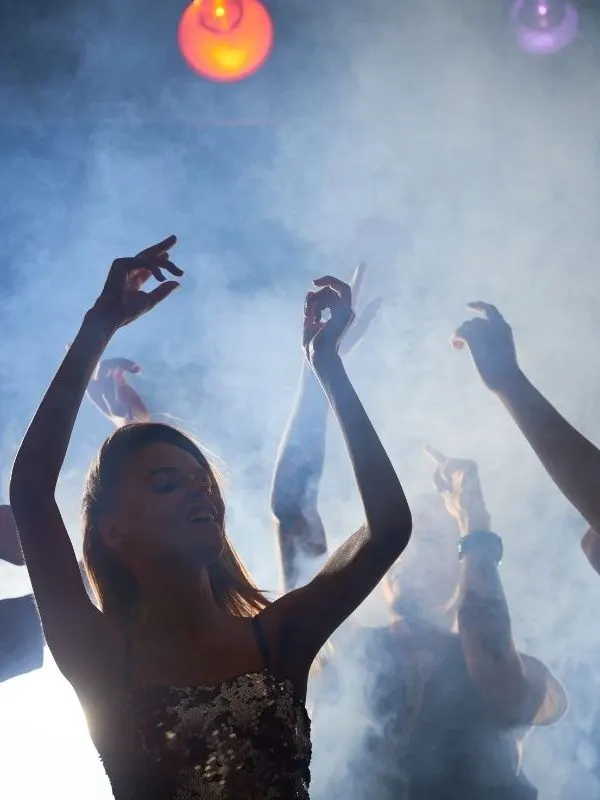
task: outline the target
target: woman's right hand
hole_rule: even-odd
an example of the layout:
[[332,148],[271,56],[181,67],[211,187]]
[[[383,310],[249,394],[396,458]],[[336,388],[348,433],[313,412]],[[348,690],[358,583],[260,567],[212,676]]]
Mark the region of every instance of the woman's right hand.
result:
[[[168,250],[176,244],[176,236],[171,236],[166,239],[138,253],[135,257],[119,258],[114,261],[111,267],[104,287],[94,306],[94,312],[100,315],[103,321],[114,331],[128,324],[144,314],[164,299],[180,285],[177,281],[167,281],[161,270],[165,270],[178,277],[184,272],[168,259]],[[142,291],[141,286],[152,276],[161,284],[149,292]]]

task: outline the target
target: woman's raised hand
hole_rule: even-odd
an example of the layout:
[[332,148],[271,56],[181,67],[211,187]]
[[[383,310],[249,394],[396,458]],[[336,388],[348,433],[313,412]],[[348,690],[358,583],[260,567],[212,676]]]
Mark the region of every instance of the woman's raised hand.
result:
[[[320,362],[338,354],[341,341],[346,331],[354,318],[352,307],[352,290],[349,285],[332,276],[326,276],[313,282],[318,291],[308,292],[306,297],[304,311],[303,344],[306,356],[313,367],[318,367]],[[325,313],[327,318],[322,318]]]
[[[183,275],[183,271],[170,261],[168,252],[176,243],[176,236],[170,236],[164,240],[142,251],[133,257],[115,259],[111,267],[105,285],[93,308],[115,330],[128,324],[153,308],[179,286],[179,282],[166,279],[162,271],[166,271],[177,277]],[[142,291],[141,287],[152,276],[159,282],[159,286],[149,292]]]

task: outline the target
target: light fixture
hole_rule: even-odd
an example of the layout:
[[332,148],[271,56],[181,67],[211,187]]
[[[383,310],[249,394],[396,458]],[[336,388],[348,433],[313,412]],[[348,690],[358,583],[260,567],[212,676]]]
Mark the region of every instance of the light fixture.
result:
[[510,20],[514,28],[518,44],[523,50],[536,54],[545,55],[560,51],[572,42],[578,32],[579,17],[574,5],[566,0],[515,0],[510,11]]
[[269,13],[259,0],[194,0],[183,13],[178,26],[178,41],[180,50],[185,60],[192,69],[209,80],[227,82],[240,80],[257,71],[268,58],[273,42],[273,24]]

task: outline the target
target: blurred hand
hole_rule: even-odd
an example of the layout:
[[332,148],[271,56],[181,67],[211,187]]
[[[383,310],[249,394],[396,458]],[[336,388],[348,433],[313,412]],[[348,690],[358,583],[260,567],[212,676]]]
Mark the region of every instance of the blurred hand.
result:
[[0,560],[4,560],[16,565],[20,566],[24,564],[24,560],[19,538],[11,509],[9,505],[0,505]]
[[471,302],[468,307],[482,315],[465,322],[458,328],[452,338],[452,344],[457,350],[467,347],[480,377],[489,389],[496,392],[501,391],[520,373],[512,331],[500,313],[493,305],[481,302]]
[[[169,295],[180,285],[177,281],[166,281],[163,269],[176,276],[182,276],[184,272],[168,260],[168,250],[176,244],[176,236],[171,236],[161,242],[140,252],[134,257],[116,259],[111,266],[105,285],[94,306],[94,310],[114,331],[130,323],[150,310]],[[151,292],[143,292],[140,287],[152,276],[161,283]]]
[[355,312],[355,316],[352,322],[343,335],[340,345],[340,353],[346,355],[352,351],[362,340],[364,336],[380,309],[383,301],[381,297],[377,297],[366,305],[358,315],[356,311],[366,269],[366,264],[362,261],[356,268],[350,283],[353,309]]
[[146,422],[150,420],[150,414],[140,395],[128,383],[124,373],[139,374],[141,369],[134,361],[123,358],[104,359],[99,365],[94,376],[88,386],[87,393],[89,398],[103,414],[109,417],[117,427],[123,424],[137,422]]
[[444,502],[447,511],[457,522],[462,536],[476,530],[489,530],[491,522],[489,513],[486,508],[479,477],[477,464],[473,460],[459,459],[449,459],[433,447],[426,445],[423,451],[436,463],[436,469],[434,475],[434,485]]
[[[326,276],[313,282],[319,290],[307,293],[304,310],[303,346],[308,360],[316,370],[319,364],[338,354],[341,340],[354,319],[352,308],[352,291],[349,285],[332,276]],[[323,320],[324,312],[329,312],[328,318]]]

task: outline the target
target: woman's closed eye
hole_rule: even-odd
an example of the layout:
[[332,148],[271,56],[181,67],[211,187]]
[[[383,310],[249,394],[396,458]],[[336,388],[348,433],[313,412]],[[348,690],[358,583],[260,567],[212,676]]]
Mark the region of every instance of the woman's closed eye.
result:
[[173,480],[169,480],[169,481],[154,485],[151,490],[156,493],[168,493],[176,490],[183,487],[180,481]]

